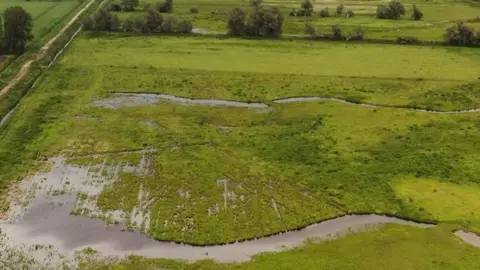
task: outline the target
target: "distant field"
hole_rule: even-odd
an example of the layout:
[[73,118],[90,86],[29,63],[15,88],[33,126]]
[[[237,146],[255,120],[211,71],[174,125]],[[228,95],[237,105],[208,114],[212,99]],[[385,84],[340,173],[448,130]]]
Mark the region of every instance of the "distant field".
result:
[[82,1],[73,0],[53,1],[26,1],[4,0],[0,0],[0,12],[9,7],[19,5],[26,9],[31,14],[34,21],[33,36],[34,34],[34,42],[41,40],[46,35],[56,27],[75,10],[78,6],[82,4]]
[[[442,41],[445,29],[450,26],[456,21],[472,19],[480,16],[480,4],[445,1],[415,1],[403,2],[408,13],[399,20],[379,20],[375,18],[375,12],[378,5],[387,3],[389,1],[315,1],[314,8],[315,14],[309,18],[287,16],[292,9],[299,9],[300,1],[267,1],[263,4],[280,7],[284,13],[285,19],[283,31],[284,35],[304,35],[304,27],[306,22],[314,24],[320,32],[331,32],[331,25],[340,24],[348,35],[357,25],[362,25],[365,30],[365,38],[371,38],[393,40],[400,36],[415,36],[424,41]],[[249,1],[240,1],[226,0],[222,1],[204,0],[200,1],[184,0],[179,0],[175,2],[174,14],[191,18],[195,27],[223,33],[227,32],[227,17],[226,13],[234,7],[249,9]],[[341,3],[345,5],[345,11],[351,10],[357,15],[352,18],[338,18],[333,15],[336,7]],[[410,21],[413,2],[424,14],[424,18],[420,21]],[[332,16],[328,18],[319,18],[319,11],[324,8],[328,8]],[[191,7],[197,8],[200,12],[196,14],[188,14]],[[145,0],[141,2],[141,6],[147,3],[155,3],[155,1]],[[121,17],[127,17],[132,14],[120,13]],[[212,15],[212,11],[218,12]]]
[[[475,49],[461,48],[439,48],[390,45],[348,44],[300,41],[261,41],[236,39],[190,38],[165,37],[159,38],[131,37],[116,37],[108,38],[86,38],[78,40],[72,49],[76,52],[63,59],[80,70],[90,70],[94,66],[103,79],[99,82],[104,91],[117,92],[140,92],[167,93],[198,98],[213,98],[252,101],[272,100],[284,97],[305,96],[321,96],[338,97],[350,100],[399,106],[416,106],[444,110],[466,109],[480,107],[480,54]],[[128,57],[135,54],[135,58]]]
[[447,270],[454,269],[463,269],[474,270],[480,268],[480,251],[476,248],[463,243],[450,234],[449,228],[422,229],[405,227],[398,225],[388,225],[377,231],[359,233],[339,239],[316,244],[308,244],[304,247],[285,252],[275,253],[266,253],[255,257],[253,261],[244,263],[221,264],[210,261],[201,261],[192,263],[161,259],[149,259],[137,257],[133,257],[123,262],[118,262],[106,260],[90,264],[84,264],[82,269],[97,270],[116,269],[120,270],[167,269],[269,269],[273,270],[282,269],[331,269],[354,270],[404,270],[411,269],[434,270],[443,269]]

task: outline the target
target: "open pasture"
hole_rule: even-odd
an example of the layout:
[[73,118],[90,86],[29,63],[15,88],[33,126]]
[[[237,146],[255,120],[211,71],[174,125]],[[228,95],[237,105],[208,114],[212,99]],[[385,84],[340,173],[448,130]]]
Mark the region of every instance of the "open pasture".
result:
[[[357,54],[363,67],[343,66],[341,57],[334,66],[323,71],[317,69],[311,55],[303,56],[290,49],[290,42],[277,42],[274,47],[265,42],[263,47],[255,41],[236,40],[218,41],[193,38],[143,38],[138,41],[113,36],[90,38],[84,36],[75,41],[68,54],[42,80],[35,92],[25,99],[0,139],[0,173],[5,187],[11,177],[19,177],[32,170],[33,161],[62,154],[71,157],[69,162],[82,165],[139,164],[145,169],[141,175],[125,173],[96,197],[90,198],[103,211],[121,211],[131,228],[136,228],[157,239],[202,244],[220,243],[262,236],[299,227],[347,213],[382,213],[420,220],[447,221],[477,230],[479,224],[474,212],[458,211],[444,216],[414,195],[415,185],[398,186],[399,176],[459,185],[478,185],[480,172],[476,155],[479,151],[479,113],[443,115],[398,108],[376,108],[325,101],[273,104],[266,108],[239,108],[224,106],[185,106],[149,96],[117,95],[111,92],[157,92],[196,97],[198,79],[189,83],[189,92],[179,92],[173,88],[161,86],[168,81],[162,74],[175,66],[180,78],[183,70],[235,72],[246,81],[250,81],[249,73],[274,73],[283,76],[303,70],[304,76],[329,75],[333,67],[342,68],[352,76],[388,76],[387,63],[382,57],[369,64],[369,53],[382,50],[383,46],[360,49]],[[460,62],[455,80],[467,80],[475,75],[469,67],[476,66],[475,57],[462,57],[461,52],[442,49],[391,46],[390,50],[424,50],[424,63],[437,63],[446,59],[437,55],[450,55]],[[261,58],[257,65],[251,65],[240,48],[252,49],[249,42],[256,45],[253,57],[269,56],[268,51],[283,50],[282,57]],[[434,81],[441,81],[441,76],[434,72],[407,69],[412,63],[398,62],[405,67],[405,78],[412,78],[421,75]],[[293,91],[283,92],[254,78],[255,90],[263,87],[272,91],[277,98],[299,95]],[[311,50],[328,57],[328,52],[339,57],[342,47],[313,43],[312,46],[328,46]],[[148,71],[158,84],[155,88],[142,87],[144,78],[137,71]],[[143,210],[147,220],[135,221],[130,214],[146,201],[150,203]],[[212,91],[203,93],[204,97],[221,99],[230,96]],[[220,42],[225,50],[200,49],[199,42],[206,42],[215,49]],[[143,155],[128,154],[128,150],[155,149]],[[145,57],[126,58],[134,51],[138,55],[145,51]],[[123,80],[132,70],[137,80]],[[88,59],[83,53],[86,47],[93,48]],[[120,89],[117,78],[122,78],[125,89]],[[298,62],[286,61],[301,58],[306,69]],[[455,192],[461,197],[465,186]],[[188,45],[189,50],[179,44],[179,40]],[[107,153],[99,157],[89,155],[95,153]]]

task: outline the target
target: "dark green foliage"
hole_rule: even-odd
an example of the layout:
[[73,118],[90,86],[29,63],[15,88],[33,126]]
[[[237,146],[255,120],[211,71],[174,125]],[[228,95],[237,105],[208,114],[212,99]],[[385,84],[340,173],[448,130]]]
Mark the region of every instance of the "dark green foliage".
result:
[[309,1],[311,0],[304,0],[301,4],[301,8],[303,11],[303,16],[307,16],[308,17],[312,15],[313,11],[313,4]]
[[405,8],[399,1],[393,0],[388,3],[388,6],[383,5],[377,6],[376,17],[379,19],[398,19],[403,15],[405,14]]
[[328,8],[325,8],[321,10],[319,15],[321,16],[319,17],[329,17],[329,12]]
[[417,21],[422,19],[423,17],[423,13],[417,8],[415,4],[413,6],[412,20],[417,20]]
[[346,18],[350,18],[354,17],[354,12],[352,10],[348,10],[345,15]]
[[193,8],[195,7],[191,8],[190,8],[189,12],[193,14],[195,14],[199,12],[198,8]]
[[341,4],[337,6],[336,9],[336,14],[337,16],[341,16],[343,13],[344,9],[344,5],[342,4]]
[[364,30],[362,26],[360,25],[358,25],[353,31],[350,35],[349,40],[364,40]]
[[163,2],[158,2],[156,5],[157,12],[158,11],[162,13],[169,13],[173,12],[173,0],[166,0]]
[[446,33],[444,34],[444,38],[447,43],[451,45],[458,46],[480,46],[480,31],[475,34],[473,29],[466,25],[462,22],[458,22],[455,26],[446,29]]
[[122,12],[123,11],[130,12],[130,11],[134,11],[139,5],[139,1],[137,0],[121,0],[120,4]]
[[107,5],[107,10],[113,12],[120,12],[122,9],[121,5],[116,3],[109,3],[111,4]]
[[277,37],[281,35],[284,20],[283,15],[281,11],[278,7],[263,7],[261,6],[254,9],[249,15],[248,21],[246,27],[246,34],[250,36],[267,37]]
[[162,29],[163,33],[169,33],[184,34],[191,33],[193,27],[191,22],[189,20],[185,19],[180,19],[173,17],[170,17],[166,18],[163,24]]
[[100,9],[99,11],[92,16],[86,19],[84,27],[88,30],[105,31],[115,31],[119,30],[120,24],[118,17],[105,9]]
[[340,25],[336,24],[337,25],[332,25],[332,39],[335,40],[344,40],[345,38],[343,31],[343,29]]
[[250,5],[256,7],[258,7],[262,5],[263,1],[264,0],[250,0]]
[[316,34],[316,29],[314,25],[310,23],[306,23],[305,26],[304,30],[305,34],[312,36],[315,36]]
[[235,8],[229,13],[228,22],[228,34],[234,36],[243,36],[245,33],[245,27],[246,29],[245,21],[246,15],[245,11],[239,8]]
[[31,16],[26,10],[19,6],[14,6],[6,9],[3,14],[4,24],[4,34],[3,45],[5,53],[11,53],[20,54],[24,52],[26,48],[27,41],[33,39],[32,31],[33,25],[33,21]]
[[147,11],[145,15],[145,19],[146,27],[150,33],[159,32],[161,31],[161,29],[163,22],[163,18],[161,14],[156,10],[152,8]]

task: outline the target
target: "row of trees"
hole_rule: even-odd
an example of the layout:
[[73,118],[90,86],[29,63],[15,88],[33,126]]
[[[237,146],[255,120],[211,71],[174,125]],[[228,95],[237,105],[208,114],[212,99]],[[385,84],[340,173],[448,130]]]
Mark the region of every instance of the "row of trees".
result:
[[33,20],[30,14],[20,6],[13,6],[15,7],[10,7],[5,10],[2,17],[0,17],[0,39],[2,46],[2,54],[21,54],[26,50],[26,46],[27,42],[33,39],[32,31],[33,25]]
[[[139,4],[139,0],[122,0],[118,3],[110,3],[107,8],[108,11],[114,12],[118,12],[122,11],[127,12],[135,11],[138,7],[140,3]],[[158,2],[154,5],[153,5],[149,3],[145,5],[144,10],[146,11],[150,9],[154,9],[161,13],[171,13],[173,10],[173,0],[166,0],[163,2]]]
[[[398,19],[406,13],[406,9],[405,8],[401,2],[396,0],[393,0],[388,3],[388,5],[381,5],[377,7],[376,13],[376,17],[379,19],[392,19],[396,20]],[[411,20],[421,20],[423,16],[423,13],[417,8],[415,4],[414,3],[413,8]]]
[[91,16],[85,20],[84,25],[85,29],[93,31],[115,31],[122,32],[145,33],[191,33],[193,27],[192,22],[186,19],[171,17],[163,18],[160,12],[153,8],[150,8],[142,14],[128,18],[121,22],[116,14],[114,14],[104,8],[100,10],[92,16]]
[[448,44],[456,46],[480,46],[480,29],[475,33],[474,29],[468,26],[463,22],[459,22],[455,25],[447,29],[444,35],[444,39]]
[[282,13],[278,7],[265,7],[259,4],[255,6],[249,13],[239,8],[235,8],[229,13],[228,20],[228,34],[234,36],[247,36],[270,37],[277,37],[281,35],[283,26],[284,18]]

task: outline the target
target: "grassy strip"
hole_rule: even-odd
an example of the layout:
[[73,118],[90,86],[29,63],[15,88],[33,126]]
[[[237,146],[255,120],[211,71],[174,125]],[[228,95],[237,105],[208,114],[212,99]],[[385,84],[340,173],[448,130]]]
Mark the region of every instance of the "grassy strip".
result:
[[378,230],[356,233],[339,239],[316,243],[308,243],[304,246],[289,251],[274,253],[267,253],[253,257],[252,261],[241,263],[218,263],[208,260],[198,261],[193,263],[163,259],[150,259],[133,256],[123,260],[107,260],[83,259],[80,263],[80,268],[84,270],[100,270],[107,269],[124,270],[157,269],[270,269],[333,269],[377,270],[442,269],[478,269],[480,265],[480,251],[476,248],[464,243],[452,235],[448,227],[442,227],[427,229],[414,228],[398,225],[387,225]]
[[[42,73],[46,67],[70,40],[72,36],[81,26],[84,20],[91,12],[97,8],[101,1],[102,0],[98,0],[87,10],[60,36],[58,38],[50,47],[47,53],[43,58],[36,61],[31,66],[27,76],[24,80],[19,81],[5,96],[0,99],[0,117],[5,116],[10,110],[14,108],[21,99],[32,86],[37,79]],[[21,60],[25,59],[26,60],[33,55],[25,54],[27,55],[22,55]],[[12,67],[9,67],[9,72],[17,70]],[[17,63],[23,64],[22,60]],[[70,17],[66,15],[65,18]]]

